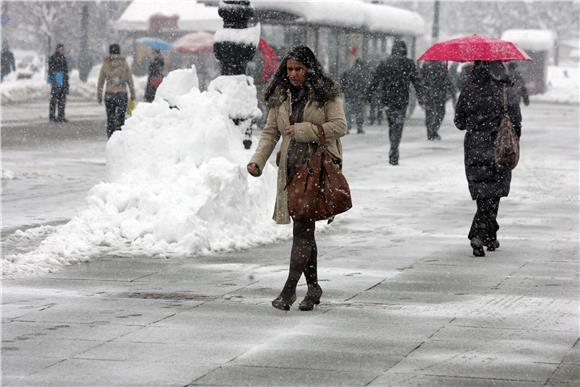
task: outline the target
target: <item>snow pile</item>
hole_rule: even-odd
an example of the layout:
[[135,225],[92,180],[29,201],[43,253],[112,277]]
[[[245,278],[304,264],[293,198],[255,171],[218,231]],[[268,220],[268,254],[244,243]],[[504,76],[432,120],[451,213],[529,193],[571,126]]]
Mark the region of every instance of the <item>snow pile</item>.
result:
[[[195,70],[176,70],[165,79],[160,88],[160,93],[153,103],[140,103],[121,131],[114,134],[107,145],[107,159],[110,181],[101,183],[92,188],[87,199],[89,207],[44,240],[35,251],[6,257],[3,267],[4,274],[11,277],[52,271],[65,264],[87,260],[98,254],[172,256],[190,255],[244,248],[290,236],[290,228],[275,226],[271,218],[274,205],[276,186],[276,170],[268,165],[259,179],[249,176],[245,168],[251,153],[242,147],[243,133],[230,119],[230,115],[240,113],[238,101],[229,99],[227,92],[218,92],[230,84],[232,90],[238,90],[243,83],[253,92],[253,102],[246,105],[256,110],[255,88],[247,76],[221,77],[212,82],[207,92],[199,92]],[[172,96],[171,105],[166,101],[168,96]]]
[[564,65],[560,66],[548,66],[548,78],[547,90],[544,94],[540,94],[531,96],[531,101],[540,101],[564,103],[572,103],[576,104],[580,103],[579,90],[580,81],[578,72],[579,72],[578,66],[570,65]]

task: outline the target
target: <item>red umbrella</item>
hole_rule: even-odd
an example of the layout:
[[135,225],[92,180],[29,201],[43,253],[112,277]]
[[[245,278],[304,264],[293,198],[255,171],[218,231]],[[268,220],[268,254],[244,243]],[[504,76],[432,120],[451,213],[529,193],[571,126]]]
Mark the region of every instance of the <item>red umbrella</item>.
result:
[[173,44],[175,51],[182,53],[190,53],[194,54],[201,53],[209,53],[213,52],[213,34],[205,32],[195,32],[183,36],[176,40]]
[[471,62],[476,60],[487,61],[503,61],[526,60],[532,60],[526,53],[515,44],[511,42],[489,37],[486,37],[475,34],[470,36],[453,39],[437,43],[432,46],[422,55],[417,59],[424,61],[435,60],[461,62]]
[[263,69],[261,77],[264,83],[268,82],[278,69],[279,65],[279,61],[275,51],[268,43],[264,38],[260,38],[258,46],[258,49],[261,50],[264,64],[263,65]]

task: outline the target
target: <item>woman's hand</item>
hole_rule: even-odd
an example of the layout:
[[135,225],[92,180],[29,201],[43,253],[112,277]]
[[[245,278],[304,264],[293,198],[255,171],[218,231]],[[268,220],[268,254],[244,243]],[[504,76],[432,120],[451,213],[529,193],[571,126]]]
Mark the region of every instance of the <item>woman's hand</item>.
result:
[[295,134],[295,129],[294,125],[289,125],[291,126],[286,127],[285,131],[285,135],[291,138],[294,138]]
[[251,175],[256,177],[260,175],[260,169],[256,163],[249,163],[247,166],[247,170]]

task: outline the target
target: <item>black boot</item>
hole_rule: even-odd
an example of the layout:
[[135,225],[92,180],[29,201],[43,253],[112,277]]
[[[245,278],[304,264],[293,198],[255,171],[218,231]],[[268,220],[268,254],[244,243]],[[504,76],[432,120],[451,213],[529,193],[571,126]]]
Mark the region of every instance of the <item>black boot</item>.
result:
[[471,239],[471,246],[473,249],[473,255],[477,257],[481,257],[485,256],[485,253],[483,247],[483,242],[477,237],[475,237]]
[[497,239],[491,241],[486,244],[488,252],[489,251],[494,251],[501,246],[498,240]]
[[322,290],[320,286],[316,284],[317,285],[309,285],[307,293],[303,300],[299,305],[299,309],[302,311],[309,311],[313,310],[314,306],[320,304],[320,299],[322,294]]
[[295,293],[289,300],[284,299],[281,295],[272,301],[272,305],[274,308],[286,311],[290,311],[290,307],[296,300],[297,298]]

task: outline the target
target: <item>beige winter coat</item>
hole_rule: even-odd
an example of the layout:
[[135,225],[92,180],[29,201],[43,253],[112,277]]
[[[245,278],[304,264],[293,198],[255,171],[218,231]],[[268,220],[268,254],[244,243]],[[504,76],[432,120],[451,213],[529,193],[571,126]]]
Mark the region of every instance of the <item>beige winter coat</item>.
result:
[[106,81],[105,93],[114,93],[127,92],[127,86],[129,87],[130,99],[135,100],[135,92],[132,74],[126,60],[122,55],[112,54],[104,59],[100,72],[97,87],[97,99],[100,103],[102,99],[104,82]]
[[[266,125],[262,131],[259,143],[250,161],[257,164],[261,173],[281,136],[282,142],[280,149],[280,161],[278,169],[276,203],[273,218],[278,224],[288,224],[291,220],[288,210],[288,199],[286,187],[287,181],[287,160],[290,138],[284,134],[284,129],[290,126],[291,98],[289,91],[284,101],[276,107],[269,108]],[[311,94],[303,112],[303,122],[295,123],[295,140],[299,142],[310,142],[318,140],[318,131],[317,124],[322,125],[330,153],[335,157],[342,160],[342,146],[339,138],[346,134],[346,122],[342,98],[338,97],[321,106],[313,100]]]

